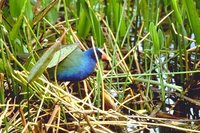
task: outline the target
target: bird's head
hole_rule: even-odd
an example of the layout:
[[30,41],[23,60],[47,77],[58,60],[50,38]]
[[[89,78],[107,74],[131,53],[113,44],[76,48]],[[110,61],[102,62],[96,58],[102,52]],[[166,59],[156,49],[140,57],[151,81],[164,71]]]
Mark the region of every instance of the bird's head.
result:
[[98,48],[91,48],[86,51],[89,55],[90,53],[91,58],[95,60],[96,62],[96,57],[97,55],[98,59],[101,59],[103,61],[107,61],[112,60],[110,58],[102,49]]

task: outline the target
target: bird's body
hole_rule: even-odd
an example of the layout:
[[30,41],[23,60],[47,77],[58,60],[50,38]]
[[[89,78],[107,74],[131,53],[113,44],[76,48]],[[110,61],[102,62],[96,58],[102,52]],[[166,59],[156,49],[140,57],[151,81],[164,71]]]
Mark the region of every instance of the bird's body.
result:
[[84,79],[91,74],[94,70],[96,66],[96,59],[91,58],[91,56],[90,55],[93,49],[90,49],[90,51],[82,52],[83,51],[78,52],[74,52],[69,55],[66,60],[64,60],[58,65],[57,74],[57,80],[62,81],[79,81]]
[[[50,72],[52,73],[56,72],[56,77],[58,81],[71,81],[73,82],[80,81],[88,77],[94,70],[96,66],[97,60],[95,54],[95,50],[98,58],[99,59],[108,60],[109,57],[102,51],[100,49],[96,48],[95,49],[91,48],[84,52],[77,48],[58,64],[58,66],[53,68]],[[56,70],[54,69],[57,68]]]

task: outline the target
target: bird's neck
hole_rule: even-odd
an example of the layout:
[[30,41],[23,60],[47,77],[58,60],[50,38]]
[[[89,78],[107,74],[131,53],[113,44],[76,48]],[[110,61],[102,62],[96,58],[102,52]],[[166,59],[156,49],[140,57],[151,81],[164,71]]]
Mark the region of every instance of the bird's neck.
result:
[[88,49],[88,50],[84,52],[84,56],[90,58],[90,61],[95,61],[96,64],[97,60],[95,55],[94,50],[95,49],[92,48]]

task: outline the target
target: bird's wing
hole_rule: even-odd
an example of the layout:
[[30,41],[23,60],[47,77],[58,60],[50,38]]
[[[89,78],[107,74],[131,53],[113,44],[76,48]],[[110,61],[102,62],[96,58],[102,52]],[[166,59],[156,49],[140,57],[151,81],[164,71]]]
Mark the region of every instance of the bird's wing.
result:
[[80,50],[78,46],[80,45],[76,44],[73,44],[71,45],[66,45],[61,48],[61,49],[56,52],[48,65],[47,68],[51,68],[56,66],[56,65],[62,61],[73,52],[78,49]]

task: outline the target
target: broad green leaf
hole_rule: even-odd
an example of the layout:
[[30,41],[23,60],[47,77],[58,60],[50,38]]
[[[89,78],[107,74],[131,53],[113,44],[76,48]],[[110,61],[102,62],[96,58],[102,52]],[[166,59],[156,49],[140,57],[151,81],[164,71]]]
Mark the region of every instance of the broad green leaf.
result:
[[11,16],[17,18],[19,15],[20,17],[20,15],[22,11],[23,6],[26,2],[28,0],[9,0],[9,4],[10,8],[9,7],[11,15]]
[[21,15],[23,14],[24,15],[30,20],[34,19],[33,18],[32,6],[30,2],[30,0],[9,0],[9,4],[10,8],[9,8],[10,10],[11,16],[17,18]]
[[53,57],[55,52],[59,49],[60,45],[61,45],[60,42],[55,43],[57,44],[51,46],[42,56],[37,62],[33,68],[32,68],[28,77],[27,80],[29,83],[33,81],[41,75],[45,70],[49,63]]
[[[24,0],[24,2],[22,3],[23,4],[22,9],[20,10],[20,16],[18,17],[17,21],[13,27],[13,29],[11,30],[11,32],[10,32],[10,38],[11,38],[11,40],[15,40],[17,38],[17,35],[18,35],[19,29],[21,25],[24,16],[24,12],[25,12],[26,4],[27,3],[27,0]],[[18,15],[18,13],[15,14],[15,13],[13,13],[13,16]],[[15,12],[15,10],[18,10],[18,9],[15,9],[15,10],[13,9],[14,11],[11,10],[13,12]],[[14,2],[9,2],[13,4]],[[20,4],[22,1],[20,1]],[[13,5],[13,6],[15,6]],[[14,8],[14,7],[13,8]]]
[[80,13],[80,18],[78,22],[78,35],[81,37],[86,38],[87,37],[89,32],[91,28],[91,24],[89,19],[86,15],[86,13],[82,10]]

